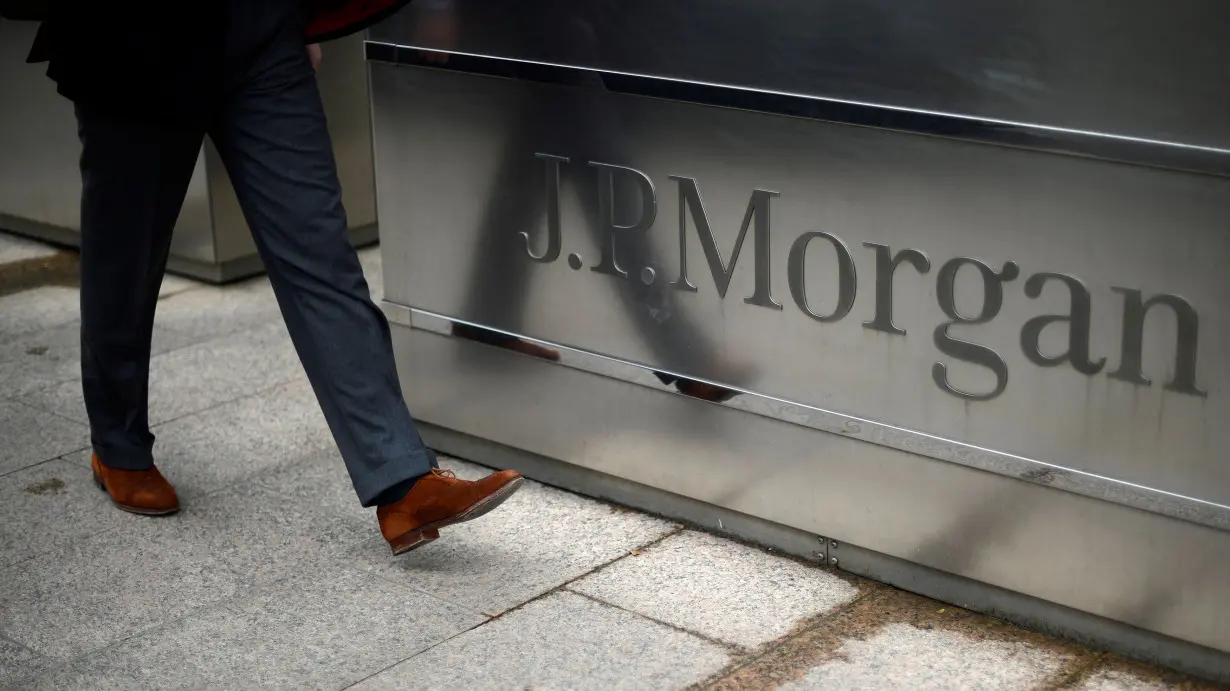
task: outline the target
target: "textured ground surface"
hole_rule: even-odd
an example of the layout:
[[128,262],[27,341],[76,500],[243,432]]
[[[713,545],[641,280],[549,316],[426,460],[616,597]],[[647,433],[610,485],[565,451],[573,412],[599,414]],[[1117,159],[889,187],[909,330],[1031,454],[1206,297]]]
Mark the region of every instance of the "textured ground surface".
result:
[[[75,255],[0,236],[0,687],[19,689],[311,688],[424,689],[626,688],[631,689],[1117,689],[1204,688],[1187,679],[1084,649],[945,605],[533,483],[490,517],[448,530],[438,542],[398,559],[389,556],[370,513],[358,506],[263,278],[220,289],[169,277],[159,306],[151,394],[160,466],[179,488],[186,510],[168,519],[138,518],[113,510],[89,480],[86,420],[77,369],[78,294],[73,282]],[[361,253],[375,293],[380,287],[378,250]],[[485,472],[474,465],[448,460],[462,476]]]

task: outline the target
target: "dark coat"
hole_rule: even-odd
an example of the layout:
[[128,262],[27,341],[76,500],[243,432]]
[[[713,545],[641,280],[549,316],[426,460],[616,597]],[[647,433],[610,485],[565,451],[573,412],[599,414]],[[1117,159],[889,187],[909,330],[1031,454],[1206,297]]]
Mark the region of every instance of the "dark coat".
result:
[[[222,87],[222,70],[228,3],[223,0],[181,0],[171,3],[107,2],[103,0],[48,0],[35,18],[43,20],[27,61],[48,63],[47,76],[57,83],[59,93],[77,103],[155,117],[182,117],[201,114],[209,96]],[[334,40],[361,30],[399,10],[411,0],[303,0],[305,44]],[[22,6],[39,4],[25,1]]]

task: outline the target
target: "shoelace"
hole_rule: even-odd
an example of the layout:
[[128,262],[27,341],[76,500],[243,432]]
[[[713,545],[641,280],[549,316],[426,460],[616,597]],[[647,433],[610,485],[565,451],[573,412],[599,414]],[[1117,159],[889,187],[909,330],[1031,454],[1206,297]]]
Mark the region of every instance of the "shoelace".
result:
[[450,469],[433,469],[432,473],[437,476],[452,479],[457,479],[454,471]]

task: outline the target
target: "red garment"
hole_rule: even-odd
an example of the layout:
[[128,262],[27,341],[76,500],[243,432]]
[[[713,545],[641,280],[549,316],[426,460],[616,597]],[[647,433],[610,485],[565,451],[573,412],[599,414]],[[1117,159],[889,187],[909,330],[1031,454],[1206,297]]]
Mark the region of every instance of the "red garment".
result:
[[339,6],[318,11],[307,26],[306,35],[307,43],[317,43],[337,39],[362,30],[390,16],[407,4],[411,0],[348,0],[340,3],[331,3]]

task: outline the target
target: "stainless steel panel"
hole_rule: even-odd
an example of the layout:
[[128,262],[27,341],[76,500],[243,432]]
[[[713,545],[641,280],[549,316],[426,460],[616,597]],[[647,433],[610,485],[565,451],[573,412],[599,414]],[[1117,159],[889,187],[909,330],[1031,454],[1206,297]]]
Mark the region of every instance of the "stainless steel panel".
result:
[[[45,76],[46,65],[24,63],[37,27],[35,23],[0,21],[0,87],[5,97],[0,111],[0,226],[31,234],[48,235],[56,241],[75,240],[80,228],[81,181],[78,163],[81,148],[72,104],[57,94],[55,84]],[[194,262],[211,263],[217,261],[204,163],[198,161],[172,241],[171,255]]]
[[933,0],[905,3],[893,0],[597,0],[582,2],[561,0],[454,0],[451,18],[429,8],[440,3],[416,3],[371,31],[374,40],[512,58],[760,88],[879,104],[1230,149],[1230,92],[1225,88],[1230,52],[1222,28],[1230,25],[1230,5],[1216,0],[1084,0],[1078,4],[1061,0]]
[[[892,425],[805,405],[744,390],[741,395],[720,404],[745,412],[879,445],[1082,495],[1226,530],[1230,528],[1230,512],[1221,506],[1093,474],[1080,472],[998,451],[938,438]],[[650,368],[548,342],[541,343],[560,352],[560,365],[623,381],[666,391],[672,388],[656,377]],[[455,323],[482,326],[389,303],[384,304],[390,322],[449,336]]]
[[[582,72],[575,87],[523,82],[424,69],[372,65],[382,225],[413,230],[385,235],[386,295],[390,301],[852,417],[929,439],[1106,478],[1204,510],[1230,506],[1230,470],[1221,452],[1230,439],[1230,361],[1223,357],[1230,317],[1220,306],[1230,286],[1223,268],[1230,258],[1230,181],[1219,178],[603,92]],[[1028,343],[1046,315],[1071,316],[1077,328],[1058,320],[1042,328],[1039,346]],[[687,280],[680,280],[680,220],[686,229]],[[879,253],[907,258],[891,273]],[[731,259],[743,224],[746,231],[739,260]],[[697,226],[711,228],[713,245],[702,244]],[[1165,302],[1142,313],[1143,302],[1160,294]],[[559,169],[559,215],[550,182]]]
[[[393,334],[404,389],[417,418],[430,423],[632,481],[884,553],[1222,651],[1230,652],[1230,533],[957,466],[658,391],[468,342],[395,325]],[[397,266],[386,253],[386,272]]]

